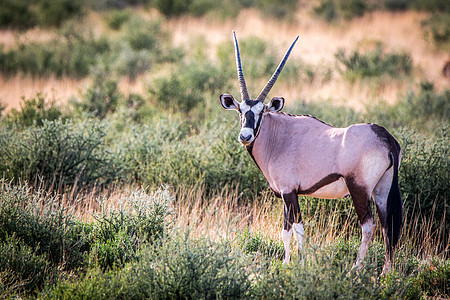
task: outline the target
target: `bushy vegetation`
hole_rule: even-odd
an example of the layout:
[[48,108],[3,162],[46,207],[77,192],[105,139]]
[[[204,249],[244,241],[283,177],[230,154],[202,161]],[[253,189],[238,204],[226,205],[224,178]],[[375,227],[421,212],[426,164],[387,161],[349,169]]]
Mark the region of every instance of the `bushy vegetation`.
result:
[[38,93],[34,98],[28,99],[22,98],[22,102],[20,110],[15,109],[13,108],[10,112],[7,117],[7,121],[20,127],[26,127],[31,126],[35,124],[38,126],[42,126],[45,121],[53,121],[63,117],[63,113],[60,108],[57,107],[53,101],[47,101],[42,94]]
[[[289,267],[282,265],[277,253],[282,252],[282,246],[261,234],[248,231],[235,240],[220,239],[213,241],[206,237],[195,237],[190,230],[170,226],[176,217],[170,211],[171,196],[167,189],[160,189],[152,193],[137,190],[128,196],[123,195],[118,201],[119,208],[104,208],[89,221],[71,217],[70,212],[65,212],[58,199],[45,197],[40,190],[34,191],[24,186],[14,186],[3,181],[0,192],[0,219],[2,231],[0,242],[0,252],[1,296],[35,296],[52,299],[69,298],[80,299],[101,297],[114,298],[188,298],[192,296],[208,299],[223,298],[301,298],[368,298],[405,297],[409,299],[419,299],[422,295],[448,297],[448,261],[437,259],[420,265],[406,247],[399,250],[396,271],[381,279],[377,279],[382,266],[383,246],[376,240],[369,250],[365,268],[358,273],[351,269],[359,244],[359,239],[343,237],[325,247],[306,241],[302,263],[295,258]],[[44,235],[49,235],[54,238],[46,239]],[[53,244],[42,243],[48,241]]]
[[277,1],[257,0],[221,1],[203,0],[191,0],[187,1],[173,0],[168,1],[160,0],[154,1],[154,7],[162,14],[167,17],[176,17],[185,14],[190,14],[198,17],[209,14],[223,18],[228,17],[236,17],[241,9],[253,7],[257,9],[266,16],[279,19],[286,18],[290,18],[294,13],[299,1],[295,0],[275,0]]
[[[365,268],[358,272],[350,270],[359,247],[358,226],[351,200],[345,199],[337,203],[305,197],[300,202],[308,235],[301,264],[296,253],[290,266],[281,266],[284,249],[281,241],[251,227],[253,215],[246,213],[270,192],[263,176],[246,151],[237,141],[238,123],[236,115],[223,114],[217,99],[221,91],[238,95],[232,41],[219,45],[213,59],[202,42],[182,48],[174,48],[160,20],[139,18],[130,10],[111,10],[103,14],[109,35],[94,34],[71,22],[65,24],[46,42],[21,42],[15,47],[0,49],[0,65],[3,76],[15,75],[89,77],[89,85],[62,108],[44,94],[23,100],[21,107],[7,112],[0,118],[0,298],[20,297],[57,298],[301,298],[394,298],[449,297],[448,233],[450,229],[449,192],[449,89],[436,90],[432,82],[423,82],[407,90],[394,105],[374,104],[361,113],[345,106],[333,105],[331,100],[300,102],[289,107],[288,113],[311,114],[334,126],[346,126],[358,122],[373,122],[385,126],[402,145],[402,162],[399,175],[405,214],[404,230],[393,273],[379,279],[384,258],[384,247],[379,232],[370,248]],[[288,17],[298,1],[240,1],[233,6],[227,1],[125,1],[105,0],[89,4],[101,10],[133,5],[154,5],[166,16],[213,14],[222,9],[228,17],[243,7],[255,7],[278,18]],[[339,51],[336,56],[340,71],[349,81],[410,76],[413,68],[411,57],[403,52],[387,52],[380,46],[368,53]],[[212,238],[195,232],[197,223],[188,221],[188,227],[174,226],[179,218],[172,210],[182,204],[189,211],[195,203],[205,204],[227,202],[226,190],[236,190],[236,203],[243,211],[234,212],[239,223],[238,232],[211,234]],[[249,82],[266,82],[278,63],[279,51],[263,40],[250,36],[240,41],[246,77]],[[295,87],[292,77],[309,85],[330,80],[336,67],[311,65],[291,59],[277,83]],[[323,13],[348,18],[361,15],[372,9],[366,1],[322,1]],[[125,76],[131,82],[143,74],[150,76],[140,94],[126,94],[119,88]],[[37,1],[22,11],[25,15],[49,9],[47,1]],[[62,6],[64,20],[80,15],[65,2],[60,0],[52,9]],[[322,228],[316,216],[328,216],[339,221],[329,229]],[[434,242],[432,252],[414,233],[427,234]],[[403,9],[404,1],[383,1],[392,9]],[[0,5],[20,8],[21,2],[7,1]],[[40,24],[41,18],[29,15],[30,24]],[[216,215],[215,211],[201,216],[198,222]],[[44,26],[60,26],[57,17]],[[273,218],[273,226],[281,229],[280,218]],[[21,21],[9,19],[7,27]],[[271,208],[282,204],[273,199]],[[0,8],[0,23],[6,11]],[[331,230],[333,239],[324,241]]]
[[354,51],[350,54],[346,54],[345,50],[341,49],[335,55],[338,62],[342,67],[341,72],[350,80],[354,80],[360,78],[388,76],[393,78],[397,78],[411,73],[413,64],[410,56],[406,53],[388,53],[384,52],[382,46],[378,45],[375,50],[367,53],[360,53],[358,50]]
[[348,20],[356,17],[360,17],[369,12],[376,10],[403,11],[410,9],[415,9],[415,10],[431,12],[438,15],[449,12],[450,6],[445,0],[433,0],[429,1],[425,0],[414,0],[410,1],[406,0],[388,0],[376,1],[354,0],[321,0],[313,9],[314,13],[319,17],[329,22],[335,22],[341,19],[345,19]]
[[110,45],[105,38],[93,39],[95,38],[87,38],[80,34],[71,31],[67,34],[58,36],[50,41],[42,42],[20,43],[17,48],[10,49],[6,50],[0,47],[0,72],[5,76],[10,76],[21,73],[33,76],[53,76],[60,77],[64,75],[76,77],[83,77],[89,74],[90,68],[98,62],[98,58],[110,49]]
[[431,16],[421,22],[422,30],[423,28],[425,38],[432,43],[437,47],[446,50],[450,49],[450,12],[448,11],[444,13],[431,14]]
[[30,1],[22,0],[5,0],[0,3],[0,28],[8,28],[27,29],[36,25],[47,27],[55,26],[58,27],[64,22],[72,18],[78,18],[82,17],[84,13],[83,9],[82,1],[58,0],[48,1],[50,0],[34,0]]
[[139,190],[127,196],[122,196],[120,207],[113,210],[105,209],[96,215],[93,222],[83,222],[72,217],[72,212],[67,211],[58,197],[45,196],[43,189],[33,190],[23,184],[13,185],[2,179],[0,183],[0,263],[0,295],[4,296],[17,294],[30,295],[42,289],[44,285],[52,284],[59,280],[64,280],[65,276],[74,271],[82,273],[88,266],[105,269],[122,266],[127,262],[137,260],[137,253],[140,248],[163,237],[171,222],[168,218],[171,213],[169,207],[172,198],[167,191],[162,189],[149,193]]
[[27,181],[37,186],[43,184],[47,189],[63,191],[68,186],[74,189],[78,186],[84,188],[88,186],[103,185],[119,179],[123,176],[123,166],[117,156],[108,148],[105,138],[105,126],[97,122],[75,123],[71,121],[65,122],[60,119],[53,121],[43,121],[42,126],[34,125],[21,129],[14,126],[2,129],[0,147],[0,172],[3,178],[17,182],[22,181]]
[[372,8],[368,3],[368,1],[360,0],[322,0],[314,9],[315,14],[329,22],[335,21],[341,18],[347,19],[351,19],[357,17],[361,17]]
[[117,42],[113,41],[106,36],[95,37],[91,31],[83,29],[78,25],[69,22],[62,26],[56,35],[48,41],[40,42],[19,43],[15,48],[5,49],[0,45],[0,72],[7,77],[19,73],[35,77],[40,76],[53,76],[57,77],[66,76],[78,78],[87,76],[92,72],[104,71],[121,75],[126,75],[133,80],[137,75],[149,70],[153,64],[176,60],[182,56],[181,52],[171,48],[166,39],[166,34],[161,28],[158,20],[146,21],[140,18],[132,18],[122,24],[124,28],[121,39]]

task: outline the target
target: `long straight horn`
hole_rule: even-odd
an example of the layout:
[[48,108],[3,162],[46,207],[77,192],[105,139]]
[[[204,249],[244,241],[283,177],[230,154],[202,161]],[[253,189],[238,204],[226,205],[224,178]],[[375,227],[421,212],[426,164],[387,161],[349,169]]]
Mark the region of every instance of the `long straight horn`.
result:
[[239,48],[236,36],[235,31],[233,31],[234,42],[235,50],[236,61],[238,77],[241,95],[242,100],[247,101],[245,100],[250,100],[243,73],[240,56]]
[[271,78],[263,89],[260,93],[256,100],[259,101],[263,102],[267,96],[269,92],[275,83],[288,58],[293,48],[299,37],[298,35],[293,42],[284,56],[284,57],[278,66]]

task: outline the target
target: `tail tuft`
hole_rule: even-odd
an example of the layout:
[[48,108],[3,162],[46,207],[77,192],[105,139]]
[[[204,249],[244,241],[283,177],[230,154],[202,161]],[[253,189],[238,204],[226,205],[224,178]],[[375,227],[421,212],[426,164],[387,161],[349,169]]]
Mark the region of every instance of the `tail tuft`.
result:
[[390,248],[392,248],[388,250],[393,250],[397,244],[400,237],[401,230],[402,224],[402,203],[399,186],[398,179],[399,157],[400,153],[390,153],[393,164],[394,171],[393,178],[387,202],[387,235],[389,242]]

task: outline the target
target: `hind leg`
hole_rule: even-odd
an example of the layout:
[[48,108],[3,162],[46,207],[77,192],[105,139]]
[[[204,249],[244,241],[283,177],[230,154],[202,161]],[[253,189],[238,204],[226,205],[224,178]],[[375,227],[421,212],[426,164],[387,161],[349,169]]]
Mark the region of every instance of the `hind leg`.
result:
[[394,249],[390,244],[390,240],[387,235],[387,201],[389,193],[391,187],[393,172],[392,168],[385,172],[385,173],[377,184],[374,190],[372,195],[377,208],[378,215],[382,226],[383,235],[385,247],[385,261],[382,274],[389,273],[391,269],[393,256],[394,256]]
[[364,184],[359,182],[353,178],[346,178],[346,183],[354,204],[356,212],[362,228],[362,236],[361,243],[355,264],[354,264],[353,268],[362,268],[362,263],[366,255],[371,241],[376,228],[376,225],[374,221],[370,206],[370,193],[368,188]]

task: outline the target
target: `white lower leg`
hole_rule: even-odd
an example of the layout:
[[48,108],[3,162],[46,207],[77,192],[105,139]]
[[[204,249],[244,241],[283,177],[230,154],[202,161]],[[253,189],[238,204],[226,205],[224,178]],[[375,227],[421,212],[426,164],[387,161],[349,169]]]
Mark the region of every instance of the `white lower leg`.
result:
[[292,226],[295,233],[296,238],[297,242],[297,249],[299,252],[301,251],[303,247],[304,229],[303,224],[301,223],[294,223],[293,226]]
[[362,238],[357,259],[354,266],[360,268],[368,250],[370,242],[372,238],[376,226],[373,220],[369,218],[362,226]]
[[385,229],[383,227],[383,234],[385,241],[385,252],[386,250],[385,257],[385,262],[383,267],[382,276],[385,274],[390,273],[391,269],[391,265],[392,265],[391,261],[391,257],[390,250],[387,248],[390,247],[388,240],[387,233]]
[[292,236],[292,229],[288,231],[284,229],[282,231],[282,240],[284,244],[285,253],[285,257],[283,261],[283,264],[288,264],[290,260],[290,253],[289,251],[291,238]]

